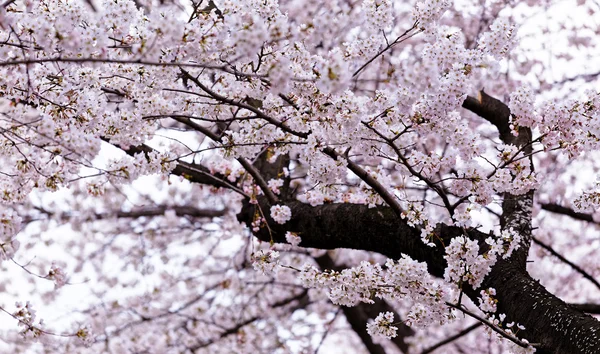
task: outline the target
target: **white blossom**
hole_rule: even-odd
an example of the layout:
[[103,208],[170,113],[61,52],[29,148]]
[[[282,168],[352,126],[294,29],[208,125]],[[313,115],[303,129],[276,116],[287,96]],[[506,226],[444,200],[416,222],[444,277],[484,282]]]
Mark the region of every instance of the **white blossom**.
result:
[[376,317],[374,321],[367,323],[367,332],[372,336],[381,336],[389,339],[397,336],[397,332],[398,328],[394,324],[394,316],[392,312],[384,312],[386,313],[381,313]]
[[282,205],[275,205],[270,208],[271,216],[274,221],[280,224],[284,224],[291,219],[292,213],[291,215],[291,210],[288,206]]

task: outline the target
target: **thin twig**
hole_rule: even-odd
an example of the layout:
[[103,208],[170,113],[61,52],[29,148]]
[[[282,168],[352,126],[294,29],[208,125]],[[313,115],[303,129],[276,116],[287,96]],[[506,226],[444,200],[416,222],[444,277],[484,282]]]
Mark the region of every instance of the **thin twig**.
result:
[[476,322],[476,323],[464,329],[456,334],[445,339],[428,348],[421,352],[421,354],[426,354],[430,353],[439,348],[447,344],[452,342],[461,337],[482,326],[482,322]]
[[537,344],[530,343],[526,343],[521,340],[513,335],[509,334],[504,330],[498,327],[486,319],[468,310],[462,306],[457,305],[449,302],[445,302],[447,306],[457,309],[466,314],[486,325],[494,331],[501,335],[503,337],[524,348],[531,346],[535,347]]
[[269,116],[259,109],[249,104],[232,99],[224,96],[213,91],[200,82],[198,79],[185,70],[181,68],[181,71],[184,76],[195,84],[202,90],[216,100],[227,104],[245,109],[255,113],[258,117],[263,119],[284,131],[299,137],[306,138],[309,136],[309,133],[297,132],[293,130],[286,125],[282,122],[274,118]]
[[124,64],[169,67],[186,67],[207,69],[223,71],[232,74],[249,77],[255,77],[259,78],[265,76],[262,75],[240,72],[224,65],[215,65],[195,63],[190,62],[186,63],[178,62],[159,62],[140,59],[120,59],[98,58],[93,58],[89,57],[85,58],[59,57],[52,57],[48,58],[30,59],[25,59],[4,61],[0,61],[0,67],[5,66],[12,66],[33,64],[54,63],[62,62],[65,63],[92,63],[115,64]]
[[[355,77],[371,63],[388,50],[397,44],[402,42],[405,40],[410,38],[420,32],[417,32],[405,38],[402,38],[410,32],[417,27],[418,22],[415,22],[412,27],[407,30],[402,34],[395,39],[392,43],[390,43],[369,60],[353,73],[352,77]],[[386,40],[387,43],[387,37]]]

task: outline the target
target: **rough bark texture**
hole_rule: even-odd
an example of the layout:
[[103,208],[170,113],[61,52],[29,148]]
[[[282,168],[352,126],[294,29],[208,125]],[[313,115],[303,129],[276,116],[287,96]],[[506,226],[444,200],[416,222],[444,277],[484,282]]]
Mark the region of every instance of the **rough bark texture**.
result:
[[[502,230],[512,228],[523,238],[519,249],[507,260],[499,260],[485,280],[481,288],[495,287],[499,302],[498,313],[505,313],[508,319],[524,325],[526,329],[519,334],[538,346],[538,353],[600,353],[600,321],[571,307],[550,293],[526,272],[526,261],[531,241],[531,215],[534,191],[521,195],[504,194],[500,221]],[[446,266],[443,245],[447,245],[450,239],[464,233],[462,229],[441,224],[436,227],[436,248],[427,247],[421,240],[419,228],[409,226],[391,207],[370,208],[364,205],[342,204],[327,204],[314,207],[297,201],[287,201],[286,205],[292,210],[293,218],[284,225],[277,224],[264,212],[270,226],[255,233],[255,237],[268,242],[285,242],[285,231],[297,232],[302,238],[301,246],[323,249],[346,248],[366,250],[380,253],[397,260],[404,253],[415,259],[427,263],[429,272],[435,276],[442,277]],[[514,144],[526,153],[530,151],[531,133],[528,129],[520,129],[517,137],[513,136],[508,126],[509,109],[504,104],[481,92],[479,99],[465,102],[474,111],[498,127],[500,137],[506,144]],[[256,208],[268,211],[269,205],[265,198],[261,198],[258,205],[245,204],[242,212],[238,216],[240,220],[250,224],[257,212]],[[364,310],[357,309],[353,310],[346,309],[344,313],[351,324],[368,319]],[[470,238],[479,240],[481,245],[489,235],[473,229],[467,231]],[[371,352],[378,353],[381,347],[371,346],[357,326],[356,331]],[[479,290],[467,288],[464,292],[476,303],[479,296]],[[267,174],[272,176],[275,172],[268,170]]]
[[[366,205],[346,204],[328,204],[313,207],[297,201],[290,201],[285,203],[292,210],[292,219],[284,225],[280,225],[274,222],[267,213],[264,213],[269,222],[269,228],[262,228],[254,235],[261,240],[267,242],[286,243],[285,235],[286,231],[299,233],[302,239],[300,246],[324,249],[347,248],[371,251],[380,253],[392,258],[399,258],[403,252],[417,260],[430,262],[430,271],[437,276],[443,275],[445,264],[443,257],[443,251],[440,247],[434,248],[426,246],[421,240],[419,230],[411,227],[397,217],[391,209],[386,207],[380,207],[370,208]],[[256,207],[260,207],[264,211],[269,211],[269,205],[265,199],[260,199],[259,206],[247,204],[242,213],[238,215],[239,220],[249,223],[256,214]],[[455,230],[454,236],[460,234],[460,230]]]
[[498,313],[506,313],[510,320],[522,324],[526,329],[524,336],[532,343],[540,343],[542,348],[537,353],[580,353],[585,354],[600,353],[600,323],[595,318],[574,309],[558,298],[547,291],[538,281],[531,278],[520,266],[516,266],[509,261],[500,260],[495,266],[484,282],[483,287],[495,287],[498,300]]
[[[394,259],[400,258],[403,253],[427,264],[431,275],[442,276],[446,265],[441,244],[434,248],[425,246],[420,238],[420,230],[407,225],[405,221],[397,217],[391,209],[386,207],[369,208],[364,205],[342,204],[329,204],[314,207],[295,201],[285,203],[292,209],[292,220],[282,226],[269,219],[271,233],[265,227],[254,235],[263,241],[285,243],[285,231],[298,232],[302,238],[301,246],[324,249],[349,248],[378,252]],[[571,307],[549,292],[535,280],[528,275],[521,260],[522,256],[518,255],[506,260],[499,261],[486,278],[482,286],[484,288],[492,287],[496,289],[499,302],[498,312],[507,314],[507,319],[523,324],[527,329],[519,333],[531,343],[539,343],[538,353],[574,354],[583,353],[600,353],[600,321]],[[442,240],[447,240],[463,233],[461,229],[440,224],[436,230]],[[242,221],[251,222],[255,206],[247,205],[239,216]],[[469,230],[469,236],[474,239],[482,240],[490,235],[474,230]],[[477,304],[478,291],[468,289],[464,292]],[[260,204],[263,209],[268,207],[265,200]]]

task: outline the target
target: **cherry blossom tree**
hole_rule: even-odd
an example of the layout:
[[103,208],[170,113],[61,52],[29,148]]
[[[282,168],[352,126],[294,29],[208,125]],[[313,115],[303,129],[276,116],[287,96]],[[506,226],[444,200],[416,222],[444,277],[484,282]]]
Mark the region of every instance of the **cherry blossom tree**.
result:
[[400,1],[384,0],[160,0],[5,0],[0,6],[0,243],[2,352],[101,353],[600,353],[600,290],[600,185],[598,181],[600,134],[599,51],[600,5],[596,2],[483,0],[476,3],[445,0]]

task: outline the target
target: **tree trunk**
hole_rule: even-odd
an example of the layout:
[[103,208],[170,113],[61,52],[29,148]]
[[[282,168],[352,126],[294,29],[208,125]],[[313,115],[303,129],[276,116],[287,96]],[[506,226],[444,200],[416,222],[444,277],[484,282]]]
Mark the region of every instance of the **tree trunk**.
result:
[[[389,208],[385,207],[369,208],[365,205],[349,204],[327,204],[314,207],[297,201],[284,203],[292,210],[292,219],[284,225],[277,224],[267,215],[270,231],[264,228],[255,233],[256,237],[267,242],[285,243],[285,231],[300,233],[302,240],[301,246],[323,249],[348,248],[377,252],[395,260],[406,254],[414,259],[427,263],[429,272],[435,276],[442,277],[446,265],[442,243],[447,244],[450,239],[463,233],[462,229],[441,224],[435,229],[440,239],[436,241],[436,247],[428,247],[420,240],[420,229],[408,225]],[[508,320],[524,325],[526,330],[519,332],[519,336],[539,345],[538,353],[575,354],[600,353],[600,322],[594,318],[575,309],[547,291],[539,282],[531,278],[526,271],[520,253],[506,260],[499,260],[482,284],[482,288],[495,287],[498,301],[498,313],[505,313]],[[247,224],[251,223],[256,206],[246,203],[238,218]],[[479,240],[481,245],[489,235],[473,229],[468,232],[470,238]],[[476,303],[480,293],[473,289],[466,289],[464,293]],[[268,202],[260,198],[260,205],[263,210],[268,210]]]

